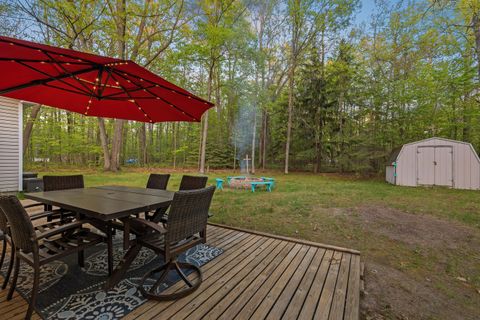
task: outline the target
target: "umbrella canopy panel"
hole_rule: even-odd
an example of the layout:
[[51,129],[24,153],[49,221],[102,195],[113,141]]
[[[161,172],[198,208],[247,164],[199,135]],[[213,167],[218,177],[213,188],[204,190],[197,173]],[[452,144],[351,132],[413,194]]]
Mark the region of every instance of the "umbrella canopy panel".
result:
[[131,61],[106,57],[0,36],[0,95],[59,108],[90,116],[106,117],[147,122],[182,121],[198,122],[204,112],[214,105],[171,83]]

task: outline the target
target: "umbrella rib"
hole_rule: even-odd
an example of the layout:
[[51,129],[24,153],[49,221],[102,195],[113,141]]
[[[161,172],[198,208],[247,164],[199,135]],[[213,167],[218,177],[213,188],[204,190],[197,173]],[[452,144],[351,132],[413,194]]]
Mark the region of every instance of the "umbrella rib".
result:
[[[90,92],[90,90],[85,84],[78,80],[76,76],[71,75],[71,72],[70,72],[63,67],[63,66],[58,63],[58,60],[54,59],[50,54],[46,52],[41,52],[44,54],[57,64],[65,73],[70,74],[72,79],[73,79],[83,87],[88,91],[86,92]],[[89,95],[91,95],[95,92],[91,91],[93,92]]]
[[48,77],[53,80],[51,80],[47,82],[55,81],[55,80],[65,84],[66,85],[78,90],[84,92],[83,90],[63,80],[63,78],[67,78],[72,77],[70,78],[75,78],[73,74],[71,73],[66,73],[61,76],[66,76],[62,78],[53,76],[52,76],[49,74],[33,67],[28,65],[21,62],[16,62],[30,69]]
[[141,79],[150,83],[154,85],[155,86],[161,87],[167,90],[169,90],[181,95],[195,99],[207,104],[213,104],[209,102],[192,94],[188,93],[185,93],[172,88],[170,88],[164,85],[156,83],[153,81],[146,79],[140,77],[125,71],[119,71],[131,77],[138,78],[136,79]]
[[58,55],[64,56],[72,59],[86,61],[91,64],[95,64],[95,62],[88,60],[90,59],[85,59],[73,56],[69,54],[55,52],[55,51],[48,49],[42,49],[38,47],[25,44],[17,42],[16,39],[8,39],[10,40],[2,39],[0,37],[0,42],[9,43],[15,45],[16,45],[30,49],[35,50],[42,52],[48,52],[53,54]]
[[[161,97],[147,89],[145,89],[147,92],[156,97],[156,98],[161,100],[175,109],[179,112],[192,118],[193,120],[198,121],[199,121],[198,119],[187,112],[184,111],[178,107]],[[114,70],[114,74],[115,73],[125,79],[130,81],[132,80],[128,79],[118,72],[119,71]],[[138,86],[138,84],[134,83],[134,84]]]
[[[140,111],[142,111],[146,118],[147,117],[149,120],[149,122],[153,123],[153,120],[151,118],[139,104],[133,99],[131,101],[137,106]],[[119,84],[119,87],[123,89],[121,90],[124,90],[127,96],[131,99],[131,97],[129,93],[125,89],[122,85]],[[114,80],[118,82],[118,80],[112,73],[111,75]]]
[[[101,90],[99,90],[99,93],[98,98],[101,99],[99,98],[103,99],[102,95],[107,86],[109,79],[110,81],[111,73],[111,68],[108,68],[107,66],[107,77],[103,85],[102,87],[101,85]],[[100,80],[101,82],[101,77]]]
[[[103,76],[103,67],[100,67],[97,73],[97,78],[95,79],[95,83],[94,90],[98,90],[96,92],[96,96],[98,97],[100,96],[101,84],[101,80]],[[97,87],[98,85],[98,89]]]
[[62,79],[70,77],[75,75],[84,73],[92,71],[98,69],[94,67],[77,71],[70,74],[65,74],[55,77],[53,77],[50,75],[20,62],[18,63],[27,67],[35,71],[47,76],[49,78],[43,79],[39,79],[31,81],[30,82],[3,89],[0,90],[0,95],[14,91],[38,85],[42,85],[54,81],[59,81],[68,85],[78,90],[83,91],[76,87],[62,80]]
[[59,61],[42,60],[32,59],[27,59],[9,58],[0,58],[0,61],[8,61],[17,62],[19,61],[29,63],[52,63],[59,64],[57,63],[65,64],[84,65],[91,65],[91,63],[79,62]]
[[[144,89],[148,89],[156,87],[153,85],[150,86],[146,87],[140,87],[133,89],[126,89],[127,91],[131,93],[143,90]],[[103,96],[102,98],[105,99],[110,99],[115,100],[116,96],[117,96],[124,93],[122,92],[118,92],[120,93],[115,93]]]
[[73,90],[59,87],[51,84],[45,83],[41,85],[48,87],[61,90],[68,92],[75,93],[75,94],[79,94],[91,97],[92,96],[88,93],[81,91],[80,92],[78,91]]

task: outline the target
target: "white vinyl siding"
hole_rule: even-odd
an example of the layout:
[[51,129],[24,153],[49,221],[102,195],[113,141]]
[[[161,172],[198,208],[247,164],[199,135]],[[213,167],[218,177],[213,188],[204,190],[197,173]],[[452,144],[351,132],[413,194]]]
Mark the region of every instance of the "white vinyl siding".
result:
[[18,191],[22,189],[22,180],[22,110],[20,101],[17,100],[0,97],[0,192],[7,192]]

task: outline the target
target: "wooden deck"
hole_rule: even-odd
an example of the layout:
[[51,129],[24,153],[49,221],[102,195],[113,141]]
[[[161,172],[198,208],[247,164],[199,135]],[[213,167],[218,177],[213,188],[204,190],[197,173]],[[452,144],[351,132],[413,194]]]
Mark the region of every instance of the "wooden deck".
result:
[[[225,249],[224,253],[202,267],[203,275],[203,282],[199,289],[187,297],[171,302],[148,302],[127,315],[124,319],[304,319],[359,319],[360,279],[360,254],[353,250],[338,248],[310,242],[302,241],[213,225],[208,225],[208,244]],[[22,318],[26,309],[26,302],[16,293],[12,301],[5,301],[6,289],[0,292],[0,318],[13,320]],[[175,285],[168,290],[176,290]],[[36,313],[34,318],[39,319]]]

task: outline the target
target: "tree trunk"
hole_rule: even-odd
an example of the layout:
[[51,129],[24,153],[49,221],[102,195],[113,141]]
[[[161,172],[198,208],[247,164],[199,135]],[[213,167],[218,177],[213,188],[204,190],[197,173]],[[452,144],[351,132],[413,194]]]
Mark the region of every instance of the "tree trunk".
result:
[[[215,75],[215,99],[217,115],[217,119],[218,119],[220,124],[221,117],[222,115],[221,104],[221,85],[220,72],[221,68],[220,67],[220,63],[219,63],[216,68]],[[221,131],[219,131],[219,137],[221,137]]]
[[266,166],[266,152],[267,148],[268,122],[268,114],[266,110],[263,111],[262,120],[262,138],[263,140],[261,153],[262,151],[262,170],[265,170]]
[[314,173],[316,174],[320,172],[321,162],[321,152],[320,143],[317,139],[315,142],[315,147],[316,157],[314,167]]
[[206,173],[205,172],[205,166],[206,146],[208,130],[208,110],[204,113],[203,117],[202,138],[201,142],[200,163],[200,168],[199,172],[202,174]]
[[[116,5],[116,22],[116,27],[117,37],[116,41],[117,51],[118,54],[121,59],[125,59],[126,49],[125,37],[126,33],[126,0],[117,0]],[[119,170],[120,166],[120,154],[122,147],[123,134],[124,120],[117,119],[115,120],[114,131],[112,142],[112,146],[109,170],[114,172]]]
[[319,124],[316,130],[315,137],[315,156],[314,173],[319,173],[321,169],[322,151],[322,144],[321,146],[323,135],[323,124],[321,119],[319,119],[318,122]]
[[263,144],[264,140],[263,136],[264,132],[264,124],[263,117],[264,115],[262,110],[261,124],[260,131],[259,143],[259,147],[258,160],[259,166],[262,166],[263,162]]
[[474,30],[475,40],[475,49],[477,57],[477,61],[478,75],[480,80],[480,12],[477,12],[473,14],[472,21],[472,25]]
[[27,151],[31,136],[31,131],[32,133],[34,123],[36,120],[38,116],[39,112],[41,108],[41,105],[34,105],[32,108],[31,112],[26,124],[23,135],[23,154],[25,155]]
[[109,170],[110,168],[110,154],[108,144],[108,139],[106,131],[104,119],[99,117],[98,119],[99,127],[99,134],[102,148],[104,156],[104,170]]
[[[202,138],[201,142],[200,163],[200,173],[203,174],[205,173],[205,164],[206,150],[206,146],[208,130],[208,110],[204,113],[203,117]],[[212,90],[213,72],[215,64],[213,57],[212,59],[209,70],[208,80],[207,93],[208,98],[209,102],[211,100]]]
[[288,104],[288,113],[287,128],[287,132],[285,152],[285,168],[284,173],[287,174],[289,173],[289,158],[291,138],[292,123],[293,105],[293,99],[294,81],[294,77],[295,69],[294,62],[292,62],[289,73],[289,81]]
[[[287,131],[285,151],[285,166],[284,173],[288,175],[289,169],[289,158],[291,139],[292,122],[293,114],[294,92],[294,81],[296,62],[298,53],[297,48],[299,37],[299,30],[300,30],[298,18],[298,12],[293,13],[293,20],[291,34],[291,44],[290,59],[288,77],[288,110]],[[296,0],[293,5],[298,9],[300,1]]]
[[251,150],[252,155],[251,166],[251,170],[252,174],[255,174],[255,158],[256,140],[256,117],[257,119],[256,110],[256,106],[254,110],[253,121],[253,125],[252,144],[252,152]]
[[139,144],[140,164],[144,167],[147,163],[147,151],[146,140],[147,142],[146,135],[146,124],[142,123],[140,127],[139,134]]
[[110,162],[109,170],[112,171],[117,172],[120,168],[120,153],[122,148],[123,134],[124,120],[121,120],[117,119],[116,121],[115,119],[114,129],[114,133],[112,141],[112,146]]
[[147,163],[154,162],[153,156],[154,152],[154,124],[152,123],[150,123],[148,127],[149,137],[149,139],[150,153],[147,153],[147,158],[146,156]]
[[176,159],[177,141],[177,125],[174,121],[173,126],[173,138],[172,136],[173,142],[173,167],[175,170],[176,166]]

